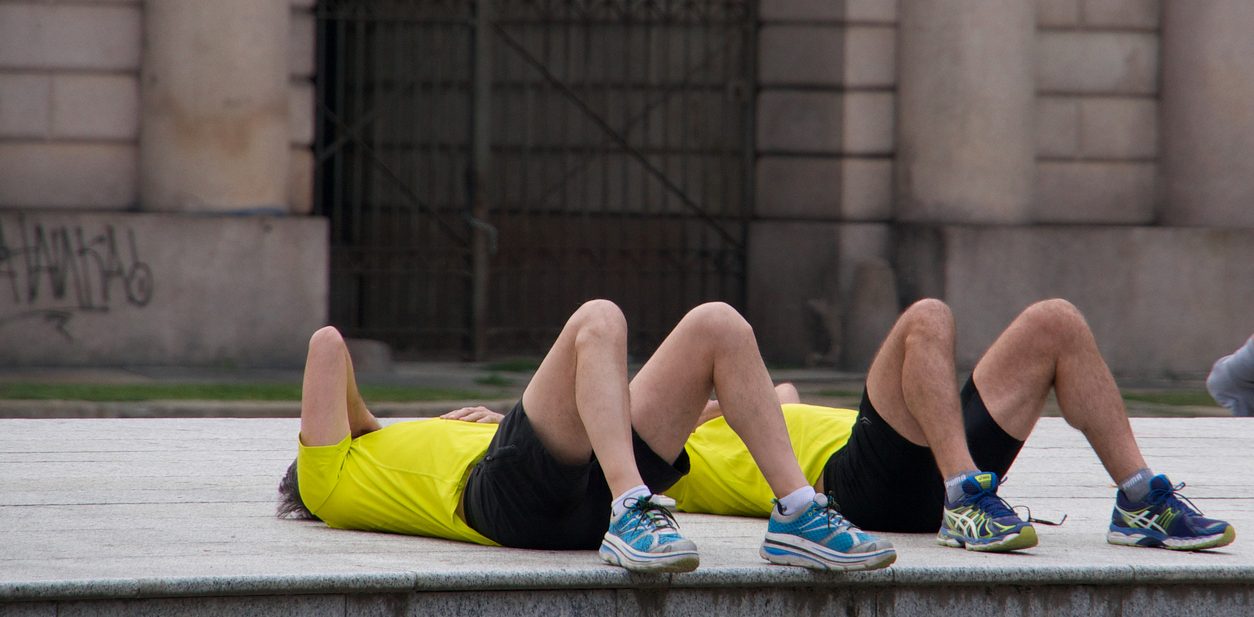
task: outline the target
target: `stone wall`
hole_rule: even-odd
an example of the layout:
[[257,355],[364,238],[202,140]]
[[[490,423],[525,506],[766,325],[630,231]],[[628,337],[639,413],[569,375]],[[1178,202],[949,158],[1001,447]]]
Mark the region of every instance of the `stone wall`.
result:
[[327,319],[327,232],[325,221],[300,215],[312,212],[314,35],[313,0],[54,0],[0,0],[0,350],[0,365],[295,365],[301,361],[307,336]]
[[0,365],[138,365],[299,366],[309,334],[326,322],[327,268],[326,224],[324,219],[309,217],[241,217],[116,213],[0,212]]
[[1254,331],[1254,312],[1254,229],[1217,229],[1135,226],[944,226],[903,228],[899,234],[897,264],[905,293],[912,297],[941,296],[949,302],[958,321],[958,361],[961,366],[972,367],[995,337],[1028,303],[1054,297],[1067,298],[1085,313],[1109,365],[1118,374],[1156,378],[1203,377],[1215,359],[1232,351]]
[[1033,221],[1050,223],[1149,224],[1155,222],[1155,187],[1158,147],[1160,12],[1159,0],[1037,0],[1036,123],[1037,169]]
[[[0,209],[62,209],[104,211],[139,209],[141,100],[140,79],[145,13],[140,0],[0,0]],[[288,113],[292,145],[287,206],[292,212],[311,211],[312,176],[314,37],[313,0],[292,0],[288,60],[291,76]]]
[[867,350],[851,348],[844,334],[857,266],[868,259],[885,259],[890,251],[889,221],[892,217],[896,83],[897,3],[874,0],[763,0],[761,7],[755,218],[750,236],[748,309],[767,354],[777,358],[858,364],[869,360]]

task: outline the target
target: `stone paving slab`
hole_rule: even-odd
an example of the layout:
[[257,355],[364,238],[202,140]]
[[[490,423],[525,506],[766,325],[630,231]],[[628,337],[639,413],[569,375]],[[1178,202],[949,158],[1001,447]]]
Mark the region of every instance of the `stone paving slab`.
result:
[[765,522],[753,519],[679,514],[684,531],[702,548],[702,566],[691,574],[639,577],[600,563],[592,551],[559,552],[490,548],[442,540],[330,529],[319,523],[279,520],[272,517],[277,480],[295,454],[296,419],[134,419],[0,420],[0,601],[273,594],[400,592],[419,590],[608,589],[620,588],[720,588],[754,586],[940,584],[1057,584],[1254,583],[1254,552],[1242,535],[1254,529],[1254,463],[1247,454],[1254,423],[1235,418],[1133,419],[1133,426],[1153,467],[1189,484],[1184,492],[1209,514],[1232,521],[1239,529],[1235,545],[1201,554],[1113,547],[1103,540],[1114,488],[1080,434],[1054,418],[1043,418],[1001,491],[1011,503],[1029,506],[1036,517],[1068,519],[1062,527],[1039,527],[1040,547],[1014,555],[984,555],[936,546],[930,534],[887,534],[900,550],[897,565],[879,572],[823,575],[765,563],[756,555]]

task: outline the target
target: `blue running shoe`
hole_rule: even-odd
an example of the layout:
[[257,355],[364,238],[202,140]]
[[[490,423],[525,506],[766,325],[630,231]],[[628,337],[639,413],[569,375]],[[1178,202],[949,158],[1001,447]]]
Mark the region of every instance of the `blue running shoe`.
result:
[[679,535],[672,513],[649,497],[629,499],[626,510],[619,516],[612,519],[599,551],[600,557],[606,562],[634,572],[686,572],[694,570],[699,565],[699,557],[695,544]]
[[887,567],[895,561],[896,553],[892,544],[862,531],[844,519],[827,496],[819,494],[805,510],[788,515],[781,514],[777,507],[772,509],[767,533],[759,554],[766,560],[778,564],[798,566],[816,570],[867,570]]
[[1206,518],[1178,491],[1186,485],[1182,483],[1173,486],[1167,477],[1160,474],[1150,479],[1150,490],[1144,499],[1138,502],[1130,501],[1122,490],[1118,490],[1107,539],[1110,544],[1146,547],[1158,547],[1175,550],[1199,550],[1226,546],[1235,540],[1235,530],[1228,522]]
[[941,528],[936,539],[941,545],[985,552],[1002,552],[1030,548],[1037,544],[1037,536],[1033,526],[1019,518],[1004,500],[997,495],[997,489],[1000,484],[996,473],[980,471],[962,482],[963,494],[955,503],[946,501]]

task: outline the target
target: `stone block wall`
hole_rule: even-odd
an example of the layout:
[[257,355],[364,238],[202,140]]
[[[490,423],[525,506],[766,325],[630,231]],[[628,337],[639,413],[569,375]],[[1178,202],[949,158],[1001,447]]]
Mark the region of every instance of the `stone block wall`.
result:
[[142,9],[139,0],[119,0],[115,2],[0,2],[0,208],[66,208],[96,210],[119,210],[134,207],[137,200],[137,144],[139,124],[138,105]]
[[890,255],[896,104],[897,3],[878,0],[762,0],[758,66],[757,152],[755,217],[750,236],[748,311],[767,356],[794,361],[863,365],[870,359],[867,350],[848,345],[847,324],[859,317],[852,314],[855,273],[859,264],[871,259],[881,264]]
[[[139,80],[144,28],[144,4],[139,0],[0,0],[0,209],[62,209],[104,211],[139,209],[141,97]],[[290,57],[291,83],[289,112],[292,150],[288,207],[295,213],[308,213],[312,207],[313,142],[314,0],[291,0]]]
[[328,247],[326,219],[311,217],[237,217],[149,213],[0,211],[0,366],[80,365],[84,366],[141,365],[300,366],[309,335],[326,321]]
[[1161,6],[1159,0],[1037,0],[1037,169],[1033,220],[1046,223],[1147,224],[1155,222]]

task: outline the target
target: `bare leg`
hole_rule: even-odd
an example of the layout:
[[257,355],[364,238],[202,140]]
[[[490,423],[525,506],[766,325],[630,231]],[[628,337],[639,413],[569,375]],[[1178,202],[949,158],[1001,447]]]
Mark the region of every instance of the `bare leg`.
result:
[[1079,310],[1065,300],[1055,299],[1036,303],[1024,310],[997,339],[976,366],[973,378],[990,414],[1007,433],[1021,441],[1027,438],[1040,415],[1048,393],[1053,388],[1066,421],[1085,435],[1113,479],[1122,481],[1146,465],[1133,436],[1121,395],[1086,322]]
[[357,436],[379,428],[378,422],[366,407],[357,389],[351,361],[340,333],[334,328],[329,326],[316,331],[310,341],[302,389],[301,414],[301,441],[308,446],[332,445],[338,443],[347,435]]
[[867,387],[871,403],[887,423],[899,434],[910,442],[931,448],[943,478],[977,469],[969,452],[955,379],[954,355],[955,325],[950,309],[940,300],[926,299],[915,303],[901,315],[878,352],[868,372]]
[[540,440],[557,460],[571,464],[587,462],[595,451],[613,495],[620,495],[643,483],[636,466],[632,446],[626,368],[626,322],[619,308],[609,301],[595,300],[584,304],[572,314],[524,392],[523,403],[528,417]]
[[780,409],[780,403],[761,357],[751,326],[731,307],[722,303],[709,303],[694,308],[681,320],[630,383],[632,423],[643,440],[658,454],[668,460],[676,460],[706,405],[712,388],[717,390],[719,407],[729,423],[745,443],[777,497],[782,497],[808,484],[796,461]]

